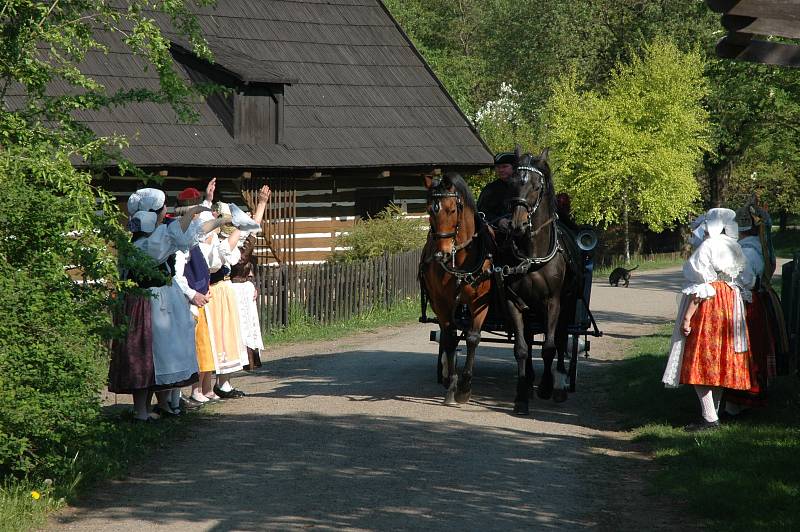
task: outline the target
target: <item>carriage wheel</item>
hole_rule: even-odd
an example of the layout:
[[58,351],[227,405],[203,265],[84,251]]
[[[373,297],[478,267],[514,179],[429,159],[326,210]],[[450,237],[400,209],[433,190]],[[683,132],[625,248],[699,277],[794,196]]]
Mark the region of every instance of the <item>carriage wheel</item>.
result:
[[570,383],[569,390],[572,394],[576,391],[577,369],[579,354],[579,335],[572,335],[572,344],[570,364],[568,370]]

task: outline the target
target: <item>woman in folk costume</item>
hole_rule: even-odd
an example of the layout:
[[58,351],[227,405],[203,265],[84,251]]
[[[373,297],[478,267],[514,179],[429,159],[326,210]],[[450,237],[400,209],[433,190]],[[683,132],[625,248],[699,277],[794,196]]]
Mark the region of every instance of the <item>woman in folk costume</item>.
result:
[[[195,335],[196,352],[199,369],[199,380],[192,384],[192,390],[188,402],[197,406],[209,401],[212,385],[212,378],[215,368],[206,316],[204,307],[210,300],[210,273],[206,257],[211,251],[211,245],[203,242],[187,252],[181,251],[176,252],[175,271],[175,280],[190,304],[190,310],[196,320]],[[202,198],[200,191],[194,188],[186,188],[177,195],[176,214],[180,214],[193,207],[201,204]],[[214,179],[209,185],[213,193]],[[207,215],[204,219],[213,219],[213,216]]]
[[204,207],[199,207],[169,224],[163,224],[166,211],[164,193],[158,189],[144,188],[135,192],[128,200],[129,223],[128,228],[132,232],[134,245],[157,263],[162,274],[154,278],[130,277],[140,288],[147,289],[150,297],[128,295],[125,301],[125,314],[128,326],[125,338],[114,343],[109,373],[109,391],[116,393],[131,393],[134,400],[134,419],[145,422],[153,418],[149,412],[150,394],[158,390],[159,406],[163,412],[173,413],[169,400],[171,394],[167,390],[185,385],[197,379],[198,366],[195,356],[194,323],[183,295],[177,285],[170,282],[174,265],[174,253],[179,250],[187,250],[196,245],[205,233],[213,229],[219,223],[215,221],[205,225],[192,220],[194,214]]
[[767,391],[777,375],[777,356],[788,351],[788,340],[780,304],[770,282],[776,267],[776,257],[771,242],[771,220],[767,211],[758,206],[754,197],[744,207],[737,212],[737,221],[740,234],[739,242],[748,261],[742,277],[751,277],[755,279],[751,303],[747,305],[747,322],[750,339],[751,362],[750,366],[751,386],[747,391],[731,391],[725,393],[725,412],[734,416],[750,406],[766,406]]
[[745,318],[744,299],[749,300],[754,279],[741,275],[746,267],[746,260],[739,242],[735,211],[716,208],[710,210],[693,225],[694,242],[697,247],[683,267],[685,286],[672,338],[672,344],[666,369],[662,379],[667,387],[676,387],[680,384],[693,384],[701,405],[702,421],[687,426],[686,430],[704,430],[719,427],[718,409],[723,389],[746,390],[751,387],[749,342]]
[[231,267],[239,262],[241,256],[238,247],[239,238],[241,233],[237,226],[243,223],[250,225],[254,222],[233,204],[225,204],[218,202],[215,207],[218,213],[218,219],[224,219],[235,227],[219,236],[215,233],[209,242],[211,247],[207,257],[210,273],[210,289],[211,299],[205,307],[217,382],[208,396],[213,399],[220,398],[236,398],[245,396],[243,392],[232,387],[230,383],[230,374],[243,369],[248,362],[247,351],[243,342],[239,324],[238,302],[230,280]]
[[[261,367],[260,350],[264,349],[262,334],[259,321],[256,301],[257,291],[254,284],[253,257],[256,241],[256,235],[259,231],[271,193],[269,187],[265,185],[258,191],[257,202],[249,233],[242,231],[247,235],[240,249],[241,256],[239,262],[231,267],[231,282],[237,299],[242,339],[248,354],[248,361],[244,369],[251,370]],[[240,229],[244,229],[245,225],[240,225]]]

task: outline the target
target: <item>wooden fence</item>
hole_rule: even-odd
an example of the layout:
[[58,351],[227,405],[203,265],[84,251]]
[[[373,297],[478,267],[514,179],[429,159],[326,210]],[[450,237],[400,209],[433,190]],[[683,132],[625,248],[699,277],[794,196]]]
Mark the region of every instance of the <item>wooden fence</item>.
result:
[[361,262],[308,265],[259,265],[256,274],[259,293],[259,313],[262,329],[265,333],[275,328],[288,326],[292,319],[300,313],[320,324],[327,324],[348,319],[375,308],[388,307],[400,300],[409,297],[419,297],[417,274],[421,251],[417,250],[393,255],[388,254]]

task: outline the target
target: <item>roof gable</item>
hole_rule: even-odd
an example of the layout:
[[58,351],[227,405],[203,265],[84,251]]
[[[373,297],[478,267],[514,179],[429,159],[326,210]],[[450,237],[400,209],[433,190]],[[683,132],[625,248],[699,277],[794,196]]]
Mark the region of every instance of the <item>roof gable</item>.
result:
[[[84,112],[81,116],[98,134],[121,133],[132,138],[128,155],[141,166],[200,166],[309,168],[417,166],[452,166],[479,167],[491,165],[492,158],[485,145],[381,2],[377,0],[261,0],[218,0],[215,7],[198,10],[199,23],[215,56],[215,64],[204,67],[219,70],[239,84],[286,83],[283,93],[283,132],[280,145],[238,145],[209,104],[198,104],[199,120],[196,124],[179,124],[171,109],[151,104],[136,104],[101,112]],[[92,54],[83,69],[111,89],[158,86],[156,75],[117,43],[110,54]],[[201,68],[186,55],[188,46],[175,36],[166,17],[159,15],[156,20],[175,43],[173,50],[188,80],[192,68]]]

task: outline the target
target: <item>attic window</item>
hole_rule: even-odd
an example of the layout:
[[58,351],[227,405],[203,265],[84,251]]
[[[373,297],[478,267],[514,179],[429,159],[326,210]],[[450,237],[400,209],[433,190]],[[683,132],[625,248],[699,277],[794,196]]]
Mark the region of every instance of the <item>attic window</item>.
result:
[[260,86],[248,86],[237,90],[234,96],[233,136],[236,142],[243,144],[280,144],[283,139],[283,86],[278,85]]

